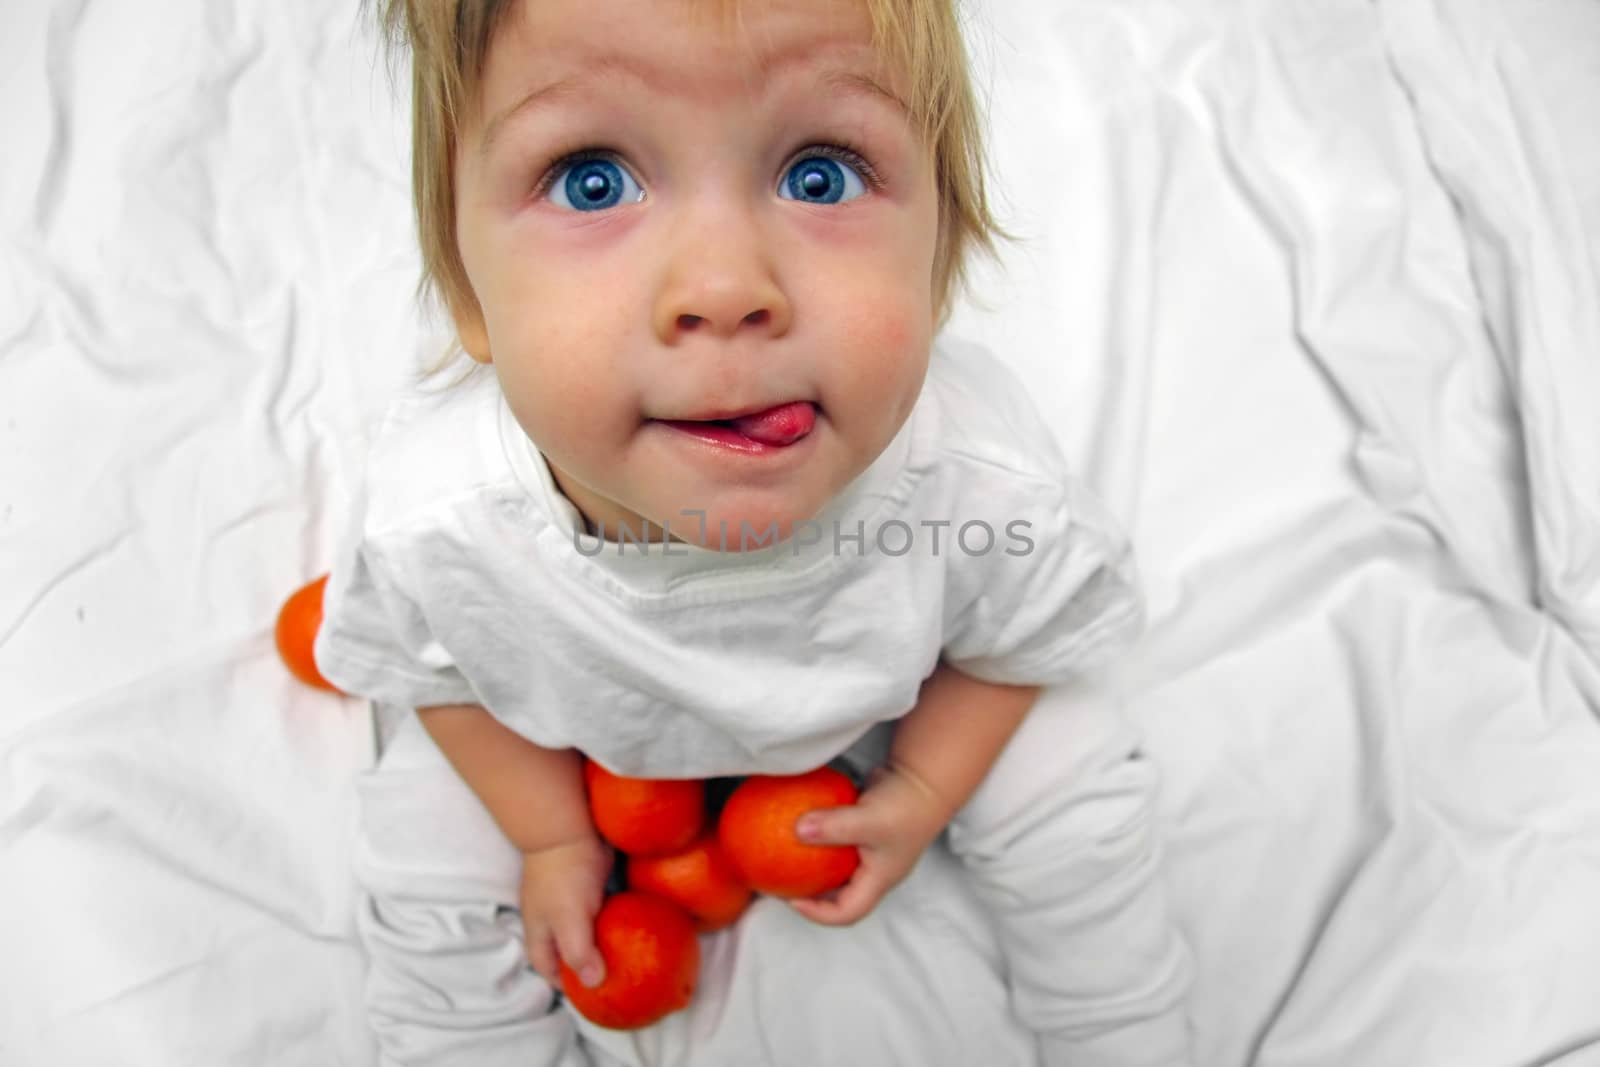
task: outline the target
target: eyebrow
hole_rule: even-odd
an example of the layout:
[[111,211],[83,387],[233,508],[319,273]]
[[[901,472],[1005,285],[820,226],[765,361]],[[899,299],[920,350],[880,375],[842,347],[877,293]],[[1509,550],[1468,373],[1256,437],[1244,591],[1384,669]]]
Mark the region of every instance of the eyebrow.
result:
[[870,76],[855,71],[829,70],[822,74],[823,83],[847,92],[877,98],[893,107],[905,117],[909,117],[910,110],[905,100]]
[[[504,128],[514,118],[527,114],[540,107],[572,96],[596,79],[614,78],[620,75],[638,80],[661,92],[670,91],[638,67],[619,57],[612,56],[600,59],[588,65],[582,74],[567,77],[534,89],[514,104],[495,115],[486,125],[478,150],[480,156],[487,155]],[[819,76],[823,84],[851,95],[865,96],[890,105],[905,117],[909,117],[909,108],[903,99],[872,77],[856,71],[829,68]]]

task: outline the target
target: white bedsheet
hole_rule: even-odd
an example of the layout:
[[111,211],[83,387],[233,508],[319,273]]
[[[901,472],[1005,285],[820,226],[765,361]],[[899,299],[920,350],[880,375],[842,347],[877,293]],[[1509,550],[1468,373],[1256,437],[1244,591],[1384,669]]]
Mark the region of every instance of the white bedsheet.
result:
[[[1600,1065],[1600,124],[1600,7],[1583,0],[988,1],[970,5],[975,53],[990,89],[1000,213],[1021,236],[951,326],[1014,359],[1059,429],[1067,453],[1131,522],[1151,597],[1153,627],[1141,648],[1098,685],[1125,703],[1162,770],[1171,884],[1199,963],[1193,1015],[1200,1064],[1329,1067]],[[351,5],[55,0],[0,9],[0,213],[0,1064],[362,1064],[374,1057],[361,1017],[348,853],[351,777],[373,757],[366,708],[298,687],[276,663],[270,624],[286,592],[326,569],[371,416],[439,335],[413,315],[405,118]]]

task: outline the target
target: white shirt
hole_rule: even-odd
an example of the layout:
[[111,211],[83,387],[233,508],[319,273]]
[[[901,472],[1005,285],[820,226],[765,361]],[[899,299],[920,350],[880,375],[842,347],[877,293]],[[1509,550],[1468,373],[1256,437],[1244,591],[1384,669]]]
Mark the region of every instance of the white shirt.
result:
[[1053,436],[1010,371],[981,349],[945,343],[935,349],[922,393],[906,424],[880,457],[798,535],[771,547],[738,552],[739,531],[728,530],[729,552],[683,544],[608,543],[588,535],[488,374],[446,392],[408,396],[391,408],[373,446],[363,496],[331,575],[315,655],[324,676],[345,691],[408,707],[479,702],[514,731],[547,748],[576,747],[617,773],[651,778],[804,772],[835,757],[876,723],[904,715],[939,660],[990,682],[1043,685],[1061,682],[1131,637],[1142,618],[1126,544],[1097,502],[1069,477]]

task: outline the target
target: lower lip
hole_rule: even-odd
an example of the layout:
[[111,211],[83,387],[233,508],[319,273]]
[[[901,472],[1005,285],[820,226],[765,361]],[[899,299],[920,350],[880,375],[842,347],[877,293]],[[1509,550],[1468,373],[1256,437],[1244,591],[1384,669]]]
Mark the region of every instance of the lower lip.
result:
[[785,444],[779,445],[758,441],[744,435],[730,426],[713,423],[686,421],[660,420],[660,424],[685,435],[734,452],[752,456],[776,455],[791,451],[811,438],[812,432]]

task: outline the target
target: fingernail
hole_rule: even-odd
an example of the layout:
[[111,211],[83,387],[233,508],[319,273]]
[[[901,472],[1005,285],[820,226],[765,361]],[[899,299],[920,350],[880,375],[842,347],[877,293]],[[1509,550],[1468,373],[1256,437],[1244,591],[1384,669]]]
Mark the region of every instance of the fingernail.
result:
[[819,835],[821,830],[820,819],[815,816],[808,815],[801,818],[797,825],[797,835],[803,841],[810,841],[816,839]]
[[583,968],[580,972],[580,981],[587,987],[591,988],[599,984],[602,979],[601,966],[596,963],[591,963]]

